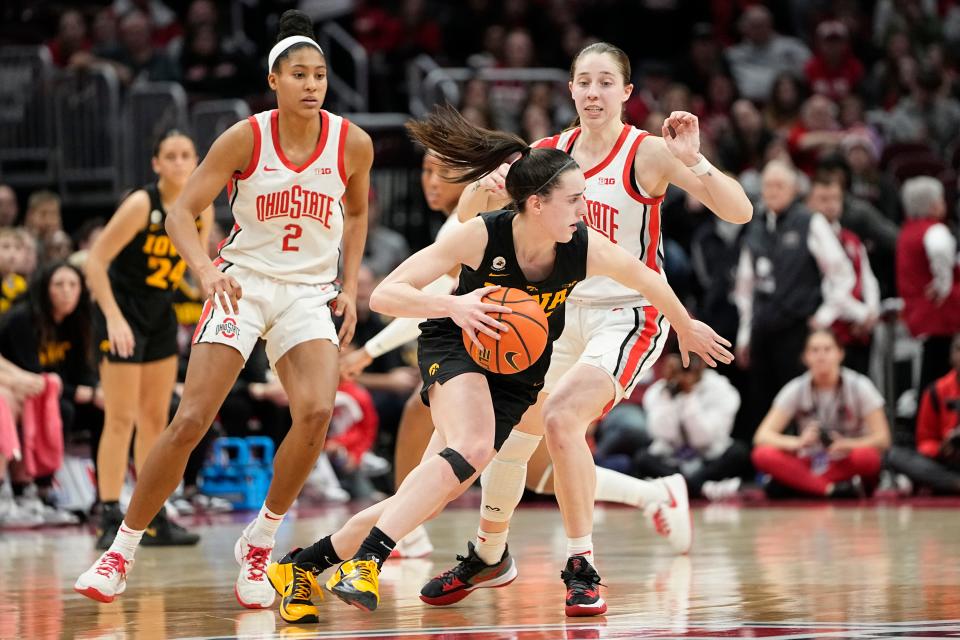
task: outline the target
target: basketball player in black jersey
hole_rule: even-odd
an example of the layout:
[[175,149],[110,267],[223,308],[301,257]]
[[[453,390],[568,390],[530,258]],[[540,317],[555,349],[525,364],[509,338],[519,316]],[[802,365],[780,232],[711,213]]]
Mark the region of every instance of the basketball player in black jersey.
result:
[[[167,421],[177,370],[177,324],[172,305],[173,297],[187,266],[175,249],[164,228],[167,206],[175,201],[199,161],[191,138],[173,129],[163,134],[155,145],[152,164],[159,180],[131,193],[124,199],[90,250],[84,269],[88,283],[99,308],[97,338],[101,354],[100,374],[105,406],[104,427],[97,454],[98,483],[101,511],[96,546],[103,551],[110,546],[123,519],[118,500],[127,470],[130,441],[136,424],[134,459],[138,472]],[[144,534],[143,545],[195,545],[199,537],[168,520],[163,509]],[[197,220],[204,237],[212,227],[213,211],[211,206]]]
[[[584,176],[576,162],[564,152],[552,149],[531,149],[521,139],[509,134],[477,129],[449,106],[407,126],[415,140],[430,149],[457,172],[459,181],[470,182],[497,168],[506,158],[521,154],[506,176],[506,188],[516,208],[490,213],[470,221],[408,259],[379,285],[371,297],[371,308],[388,316],[434,318],[422,323],[418,357],[424,382],[423,397],[430,407],[436,429],[420,464],[405,480],[395,495],[357,514],[337,532],[268,566],[268,577],[282,595],[280,614],[288,622],[317,621],[317,610],[310,597],[320,591],[315,575],[345,558],[325,587],[341,599],[363,610],[374,610],[379,602],[378,579],[380,569],[397,541],[470,487],[527,408],[535,402],[549,362],[551,344],[563,331],[564,316],[562,302],[550,314],[548,344],[543,356],[525,371],[511,375],[494,374],[478,366],[463,349],[462,329],[474,339],[478,331],[496,338],[506,327],[487,313],[510,312],[509,308],[483,302],[481,297],[501,287],[488,285],[493,273],[497,284],[560,297],[589,275],[606,275],[644,293],[675,326],[685,360],[689,351],[730,363],[729,343],[704,324],[691,319],[664,279],[621,248],[585,227]],[[567,586],[567,602],[600,613],[606,609],[597,589],[600,577],[590,563],[570,557],[562,576]],[[439,295],[422,292],[424,286],[460,265],[461,270],[455,295]],[[494,579],[508,581],[513,578],[506,572]]]

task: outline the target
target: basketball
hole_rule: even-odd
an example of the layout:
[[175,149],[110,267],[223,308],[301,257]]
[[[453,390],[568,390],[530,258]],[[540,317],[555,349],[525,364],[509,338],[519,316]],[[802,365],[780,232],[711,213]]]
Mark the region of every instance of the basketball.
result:
[[490,314],[497,320],[509,327],[509,331],[499,334],[499,341],[483,333],[477,332],[478,339],[483,346],[482,350],[475,345],[464,330],[463,335],[464,344],[471,358],[482,367],[494,373],[505,374],[513,374],[525,370],[537,361],[544,352],[548,338],[548,322],[545,314],[537,301],[525,292],[515,288],[503,288],[484,296],[482,300],[487,303],[508,306],[514,312],[509,314],[499,313]]

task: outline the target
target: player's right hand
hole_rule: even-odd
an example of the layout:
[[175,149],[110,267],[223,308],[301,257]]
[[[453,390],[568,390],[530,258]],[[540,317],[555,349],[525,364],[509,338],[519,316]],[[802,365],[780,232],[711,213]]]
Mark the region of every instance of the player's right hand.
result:
[[107,330],[110,347],[110,353],[125,359],[133,356],[135,345],[135,339],[132,331],[128,323],[122,315],[106,319]]
[[[505,180],[508,172],[512,164],[512,160],[503,163],[495,170],[486,175],[478,181],[479,188],[482,188],[494,195],[502,196],[506,196],[505,185]],[[519,154],[515,154],[518,159]]]
[[217,269],[212,264],[200,274],[201,289],[205,298],[209,299],[214,307],[219,303],[221,309],[226,313],[239,314],[239,301],[242,296],[241,286],[233,277]]
[[347,352],[341,356],[339,362],[340,373],[342,377],[351,380],[355,379],[358,376],[373,362],[373,359],[364,347]]
[[486,295],[499,290],[500,286],[487,286],[459,296],[455,296],[449,317],[467,333],[473,343],[479,348],[484,348],[477,337],[477,333],[481,332],[499,341],[499,332],[506,332],[508,327],[488,314],[497,312],[506,313],[512,313],[512,308],[505,306],[483,302],[482,298]]

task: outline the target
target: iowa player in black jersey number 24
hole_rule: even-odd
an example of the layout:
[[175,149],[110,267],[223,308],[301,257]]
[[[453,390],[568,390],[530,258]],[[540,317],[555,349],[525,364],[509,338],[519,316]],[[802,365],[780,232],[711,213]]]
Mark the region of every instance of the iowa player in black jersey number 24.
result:
[[[113,540],[122,521],[118,500],[127,470],[130,441],[136,424],[134,459],[138,474],[167,421],[177,370],[177,323],[172,306],[173,296],[186,267],[163,228],[167,210],[179,196],[199,160],[192,140],[183,133],[172,129],[161,136],[155,146],[152,165],[159,181],[132,192],[124,199],[92,247],[84,271],[100,312],[98,331],[101,356],[100,372],[105,408],[104,428],[97,455],[98,483],[101,508],[97,548],[105,551]],[[162,511],[149,528],[146,544],[193,544],[199,539],[168,522]],[[213,221],[213,206],[202,211],[198,223],[205,242]]]
[[[553,149],[533,149],[513,135],[476,129],[451,108],[442,108],[421,122],[407,124],[414,138],[460,174],[458,180],[470,182],[496,168],[509,157],[521,154],[506,176],[506,188],[516,205],[516,211],[497,212],[470,221],[408,259],[379,285],[371,297],[371,309],[390,316],[434,318],[421,325],[420,361],[436,430],[421,462],[392,497],[354,516],[340,531],[271,566],[267,573],[302,576],[306,571],[284,570],[282,564],[307,565],[318,572],[341,558],[347,559],[329,580],[326,587],[345,602],[369,611],[379,604],[378,575],[395,542],[429,518],[469,487],[495,454],[495,444],[506,437],[497,428],[506,421],[508,431],[535,400],[547,366],[539,362],[523,373],[507,376],[486,372],[473,363],[461,345],[460,330],[497,336],[505,327],[486,313],[510,309],[480,301],[483,295],[500,287],[483,286],[489,273],[510,273],[510,287],[555,289],[592,275],[605,275],[645,294],[676,328],[685,360],[691,351],[710,361],[730,362],[729,343],[704,324],[691,319],[665,280],[633,256],[583,225],[585,179],[577,163],[564,152]],[[454,296],[424,293],[422,287],[462,264],[459,288]],[[550,342],[561,333],[564,315],[561,301],[550,316]],[[592,474],[593,459],[583,461]],[[496,578],[509,582],[509,573]],[[296,590],[309,597],[310,589]]]

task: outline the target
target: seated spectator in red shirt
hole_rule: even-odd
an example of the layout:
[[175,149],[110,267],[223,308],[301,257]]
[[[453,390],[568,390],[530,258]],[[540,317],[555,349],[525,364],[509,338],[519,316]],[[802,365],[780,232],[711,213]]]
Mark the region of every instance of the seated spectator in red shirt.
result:
[[[787,384],[781,391],[755,434],[752,457],[756,470],[770,475],[772,479],[766,489],[771,498],[791,491],[807,495],[839,498],[862,497],[864,490],[877,486],[881,466],[881,453],[891,445],[889,427],[884,411],[884,400],[869,378],[841,366],[845,354],[831,331],[823,329],[810,333],[802,358],[809,371]],[[786,434],[787,427],[793,428],[794,434]]]
[[864,68],[850,50],[847,27],[840,21],[831,20],[823,22],[817,27],[817,53],[805,65],[804,73],[813,92],[823,95],[836,102],[857,89],[864,75]]
[[960,333],[953,337],[950,353],[952,370],[925,389],[921,402],[916,427],[917,450],[896,446],[888,453],[887,464],[894,470],[908,476],[915,484],[931,488],[935,493],[950,494],[960,494]]

